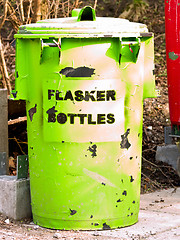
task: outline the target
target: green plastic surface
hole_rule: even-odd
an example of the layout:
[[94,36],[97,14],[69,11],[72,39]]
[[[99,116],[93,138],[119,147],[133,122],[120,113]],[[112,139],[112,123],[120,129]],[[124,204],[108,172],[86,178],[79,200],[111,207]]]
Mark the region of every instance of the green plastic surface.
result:
[[138,219],[140,196],[142,129],[143,99],[147,97],[154,97],[155,84],[153,74],[153,37],[141,38],[122,38],[112,37],[67,38],[48,37],[48,31],[45,38],[40,37],[35,39],[27,38],[16,38],[16,88],[13,93],[14,99],[26,99],[27,109],[28,150],[29,160],[31,193],[33,217],[34,222],[44,227],[59,229],[109,229],[127,226],[135,223]]

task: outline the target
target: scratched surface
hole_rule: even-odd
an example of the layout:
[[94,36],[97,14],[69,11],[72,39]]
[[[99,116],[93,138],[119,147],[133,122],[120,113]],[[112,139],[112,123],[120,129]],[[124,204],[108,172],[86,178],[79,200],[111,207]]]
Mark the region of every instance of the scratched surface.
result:
[[134,38],[132,44],[128,44],[132,39],[123,39],[110,37],[96,38],[64,38],[60,40],[54,38],[60,45],[56,47],[51,47],[53,38],[42,39],[46,44],[38,39],[21,38],[17,39],[16,65],[16,87],[14,97],[27,100],[27,118],[30,177],[33,218],[35,223],[45,227],[59,229],[109,229],[127,226],[136,223],[138,218],[140,195],[141,159],[143,99],[147,97],[154,97],[153,56],[153,36]]

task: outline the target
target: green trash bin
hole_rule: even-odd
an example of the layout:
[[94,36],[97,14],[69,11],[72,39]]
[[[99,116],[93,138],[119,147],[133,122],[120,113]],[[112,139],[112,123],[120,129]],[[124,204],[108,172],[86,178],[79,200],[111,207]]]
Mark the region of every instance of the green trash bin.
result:
[[153,71],[153,34],[149,33],[145,25],[137,23],[132,23],[127,20],[120,19],[96,17],[94,10],[90,7],[86,7],[81,10],[73,11],[73,17],[60,19],[42,20],[37,23],[21,26],[16,36],[16,84],[15,89],[12,93],[14,99],[26,99],[27,117],[28,148],[30,175],[31,197],[33,217],[34,223],[44,227],[56,229],[111,229],[131,225],[137,222],[140,202],[141,164],[143,98],[156,97]]

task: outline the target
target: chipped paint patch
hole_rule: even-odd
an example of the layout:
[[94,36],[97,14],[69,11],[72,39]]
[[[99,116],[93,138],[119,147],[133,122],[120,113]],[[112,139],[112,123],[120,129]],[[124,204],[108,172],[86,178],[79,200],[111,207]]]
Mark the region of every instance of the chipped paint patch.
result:
[[70,208],[70,215],[74,215],[78,212],[75,210],[71,210]]
[[134,180],[133,176],[130,176],[130,182],[133,182]]
[[178,58],[179,56],[173,52],[169,52],[169,54],[168,54],[170,59],[173,60],[179,59]]
[[98,223],[94,223],[94,226],[98,226],[100,224]]
[[72,68],[74,67],[67,67],[61,70],[59,73],[66,76],[67,77],[91,77],[94,73],[95,70],[96,69],[87,67],[83,66],[85,67]]
[[15,92],[12,91],[12,94],[14,98],[17,98],[17,91]]
[[55,110],[55,106],[53,106],[53,107],[47,110],[46,112],[48,115],[48,122],[55,122],[56,121],[56,117],[55,112],[56,114],[57,110]]
[[112,228],[110,226],[105,223],[103,223],[103,230],[110,230]]
[[128,149],[131,145],[128,140],[128,138],[127,138],[130,132],[130,129],[126,129],[128,130],[122,135],[121,134],[121,138],[122,140],[120,144],[121,148],[122,149]]
[[103,183],[108,185],[112,187],[116,187],[115,188],[117,187],[106,178],[104,176],[100,175],[97,173],[90,171],[89,170],[84,168],[83,171],[86,175],[93,179],[102,184]]
[[125,191],[127,190],[123,191],[122,195],[127,196],[127,191]]
[[34,114],[37,112],[37,104],[35,104],[35,106],[28,111],[31,122],[33,119]]
[[97,153],[97,145],[94,144],[94,145],[91,146],[93,147],[89,147],[87,151],[89,151],[93,154],[90,155],[93,157],[97,156],[96,151]]

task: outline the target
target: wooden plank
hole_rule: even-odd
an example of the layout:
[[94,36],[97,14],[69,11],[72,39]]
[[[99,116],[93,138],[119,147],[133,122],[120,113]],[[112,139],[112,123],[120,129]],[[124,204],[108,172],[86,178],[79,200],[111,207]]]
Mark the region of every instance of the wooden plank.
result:
[[18,123],[22,122],[27,121],[27,116],[23,116],[25,117],[21,117],[11,120],[8,121],[8,125],[18,124]]

